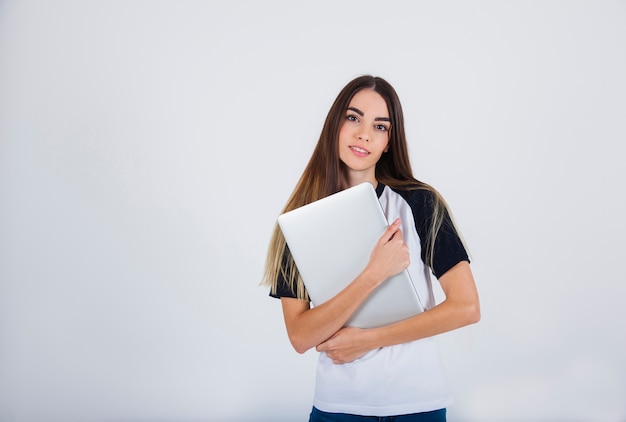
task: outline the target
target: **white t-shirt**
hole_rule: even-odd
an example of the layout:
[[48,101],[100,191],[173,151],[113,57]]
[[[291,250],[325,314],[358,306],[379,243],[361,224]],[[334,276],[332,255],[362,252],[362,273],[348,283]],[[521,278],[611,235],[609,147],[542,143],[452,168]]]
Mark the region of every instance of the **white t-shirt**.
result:
[[[320,353],[317,368],[315,395],[313,405],[321,411],[336,413],[344,413],[368,416],[392,416],[437,410],[449,406],[452,400],[447,388],[437,343],[433,337],[373,350],[355,361],[345,364],[335,364],[324,353]],[[422,252],[429,229],[433,211],[433,194],[425,190],[395,190],[380,183],[376,189],[380,202],[388,221],[393,221],[399,216],[402,220],[401,231],[411,253],[411,262],[408,270],[426,312],[436,305],[431,280],[431,269],[425,265]],[[437,278],[462,260],[469,260],[464,247],[452,224],[451,218],[447,215],[437,237],[432,272]],[[296,297],[283,278],[279,277],[277,291],[269,295],[276,297]]]
[[[320,353],[317,368],[315,393],[313,406],[326,412],[354,414],[368,416],[391,416],[437,410],[450,406],[452,399],[448,390],[436,339],[432,337],[402,344],[373,350],[355,361],[345,364],[335,364],[324,353]],[[411,263],[408,269],[425,309],[431,309],[435,304],[429,268],[425,266],[421,256],[422,245],[416,223],[422,232],[428,223],[420,220],[428,217],[429,209],[427,202],[430,194],[424,191],[405,192],[401,195],[387,186],[378,185],[379,200],[389,222],[398,217],[402,219],[402,233],[411,253]],[[464,249],[449,251],[455,259],[445,258],[443,262],[459,262],[459,257],[468,259]],[[442,241],[442,246],[458,249],[459,241]],[[449,253],[443,250],[439,247],[439,253]]]

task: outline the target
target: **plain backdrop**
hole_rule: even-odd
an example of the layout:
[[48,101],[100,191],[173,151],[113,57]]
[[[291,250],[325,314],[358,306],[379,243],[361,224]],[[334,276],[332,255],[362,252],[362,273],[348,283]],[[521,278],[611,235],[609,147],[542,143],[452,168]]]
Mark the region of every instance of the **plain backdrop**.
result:
[[626,278],[624,274],[626,95],[626,1],[610,1],[203,1],[5,0],[0,3],[0,422],[87,422],[165,421],[276,422],[307,420],[313,392],[316,351],[298,355],[288,343],[279,303],[260,284],[267,244],[274,222],[309,158],[330,105],[342,86],[364,72],[384,77],[397,89],[404,108],[411,157],[416,177],[437,187],[448,201],[470,248],[482,306],[482,322],[438,337],[455,403],[448,411],[450,422],[566,421],[626,422]]

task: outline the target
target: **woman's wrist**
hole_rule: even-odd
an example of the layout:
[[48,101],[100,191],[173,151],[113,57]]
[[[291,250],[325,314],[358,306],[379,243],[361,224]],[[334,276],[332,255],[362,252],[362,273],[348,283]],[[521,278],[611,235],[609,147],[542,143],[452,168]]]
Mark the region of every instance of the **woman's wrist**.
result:
[[371,328],[369,329],[364,329],[360,332],[362,332],[362,337],[361,339],[363,347],[368,350],[373,350],[382,347],[380,343],[378,335],[379,335],[379,330],[376,328]]
[[382,273],[370,264],[368,264],[365,268],[361,274],[361,276],[364,280],[365,284],[366,283],[374,288],[378,287],[386,278],[381,274]]

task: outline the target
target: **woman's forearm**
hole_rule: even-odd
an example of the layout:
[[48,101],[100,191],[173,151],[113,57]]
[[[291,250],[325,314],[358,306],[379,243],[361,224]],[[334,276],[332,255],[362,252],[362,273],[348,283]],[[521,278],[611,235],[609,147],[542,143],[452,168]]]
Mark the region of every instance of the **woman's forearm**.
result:
[[387,326],[371,329],[367,337],[370,344],[367,349],[372,349],[404,343],[429,337],[460,328],[464,326],[478,322],[480,318],[480,313],[477,306],[469,303],[463,304],[455,304],[446,300],[435,307],[416,316]]
[[357,278],[338,294],[326,302],[312,308],[305,302],[294,299],[283,299],[283,310],[288,334],[291,342],[296,351],[303,353],[307,350],[320,344],[342,328],[351,316],[380,283],[376,276],[366,269]]
[[368,340],[372,342],[372,348],[383,347],[407,342],[436,335],[478,322],[480,318],[480,306],[476,286],[468,263],[464,261],[455,266],[440,278],[440,282],[446,296],[445,300],[431,309],[408,319],[383,327],[372,329],[367,336]]

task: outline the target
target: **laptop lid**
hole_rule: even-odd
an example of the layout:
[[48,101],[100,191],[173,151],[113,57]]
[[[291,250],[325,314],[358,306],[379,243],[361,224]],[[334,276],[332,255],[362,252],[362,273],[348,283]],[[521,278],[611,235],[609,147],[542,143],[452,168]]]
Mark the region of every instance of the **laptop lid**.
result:
[[[278,217],[278,222],[314,306],[321,304],[333,297],[357,277],[367,264],[374,245],[387,228],[388,224],[372,184],[365,182],[283,214]],[[386,325],[412,316],[424,311],[408,272],[404,270],[381,284],[358,309],[345,325],[363,328],[368,328]]]

